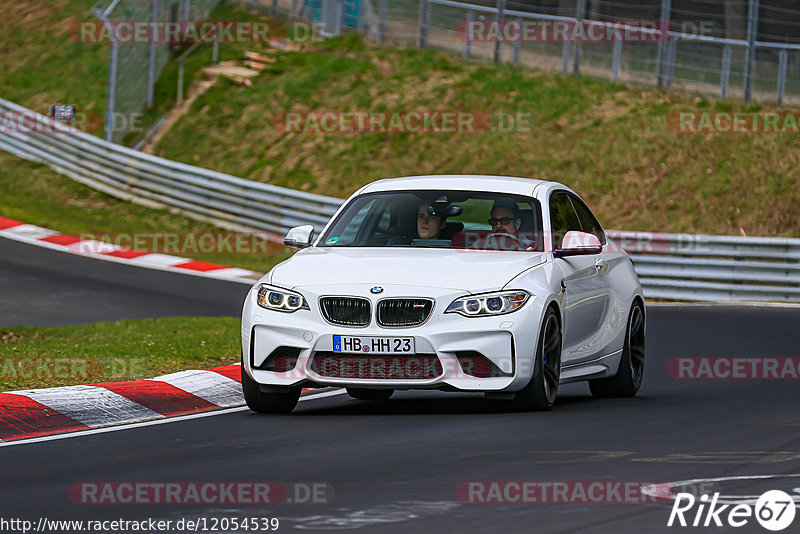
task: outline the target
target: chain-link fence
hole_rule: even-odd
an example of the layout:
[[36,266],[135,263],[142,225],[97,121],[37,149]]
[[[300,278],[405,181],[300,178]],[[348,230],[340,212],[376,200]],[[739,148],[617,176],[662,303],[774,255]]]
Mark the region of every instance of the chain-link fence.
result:
[[[606,77],[616,80],[652,84],[664,88],[675,87],[727,97],[783,102],[789,99],[800,101],[800,2],[789,0],[476,0],[469,2],[446,0],[361,0],[362,25],[380,40],[403,46],[431,47],[453,51],[472,59],[516,62],[533,67]],[[327,4],[342,4],[351,0],[260,0],[260,4],[300,17],[318,21]]]
[[[159,36],[158,28],[171,24],[203,20],[220,0],[100,0],[91,11],[107,29],[105,35],[109,36],[111,50],[110,54],[104,127],[105,140],[119,142],[136,123],[132,118],[146,106],[153,104],[155,82],[167,64],[174,43],[164,36]],[[122,22],[134,24],[149,23],[149,33],[143,36],[125,32],[130,38],[118,39],[122,31],[114,31]]]

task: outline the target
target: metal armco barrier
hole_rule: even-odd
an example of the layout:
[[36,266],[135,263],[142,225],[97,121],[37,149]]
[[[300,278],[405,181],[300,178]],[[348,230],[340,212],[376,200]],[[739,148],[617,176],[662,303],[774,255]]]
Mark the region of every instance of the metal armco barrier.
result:
[[608,235],[619,247],[628,251],[648,297],[692,301],[751,301],[800,302],[800,239],[791,238],[748,237],[608,231]]
[[[56,171],[82,183],[116,197],[155,207],[168,207],[194,218],[213,222],[223,227],[246,231],[268,231],[282,236],[290,227],[312,223],[319,231],[342,204],[341,199],[316,195],[244,179],[142,153],[51,122],[46,117],[0,98],[0,116],[25,116],[30,122],[39,121],[53,129],[53,133],[11,131],[0,122],[0,148],[25,159],[46,164]],[[715,236],[608,231],[608,235],[616,245],[629,252],[642,282],[647,297],[691,301],[753,301],[800,302],[800,239],[755,237]]]
[[170,207],[200,220],[207,220],[233,230],[256,230],[283,234],[288,228],[303,224],[312,224],[321,229],[342,203],[341,199],[321,196],[244,179],[150,155],[108,142],[83,132],[50,122],[48,118],[0,98],[0,114],[16,117],[30,117],[30,122],[41,121],[54,133],[35,131],[29,133],[11,132],[0,124],[0,148],[25,159],[47,164],[56,171],[82,183],[116,197],[155,207]]

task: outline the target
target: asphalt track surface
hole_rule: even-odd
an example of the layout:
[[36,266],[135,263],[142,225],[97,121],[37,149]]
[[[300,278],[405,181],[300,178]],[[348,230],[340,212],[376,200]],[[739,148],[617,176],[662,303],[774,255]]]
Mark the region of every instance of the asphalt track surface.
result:
[[149,269],[88,258],[0,238],[0,326],[43,326],[168,316],[240,316],[243,300],[249,288],[243,284]]
[[[797,380],[675,380],[666,373],[667,360],[674,357],[798,357],[800,309],[715,306],[647,307],[647,372],[641,393],[635,399],[595,400],[582,383],[563,387],[554,410],[546,413],[505,413],[477,395],[434,392],[401,392],[385,402],[356,401],[342,395],[302,401],[291,416],[263,416],[243,410],[170,423],[0,448],[0,518],[40,519],[170,519],[278,517],[281,531],[433,532],[622,533],[676,532],[767,532],[753,520],[746,527],[667,528],[671,503],[472,503],[460,501],[456,488],[468,481],[594,481],[667,482],[724,477],[735,479],[684,487],[688,492],[719,492],[724,496],[756,495],[773,488],[800,495],[800,395]],[[121,306],[104,310],[115,318],[144,316],[151,301],[152,315],[179,313],[237,314],[243,286],[205,288],[202,300],[181,297],[189,287],[208,285],[210,281],[107,264],[16,244],[0,239],[0,251],[15,250],[14,259],[0,253],[3,310],[25,308],[24,288],[45,284],[37,300],[64,284],[80,299],[80,320],[94,320],[90,310],[112,296]],[[333,498],[331,503],[260,505],[96,505],[74,503],[67,492],[75,482],[159,482],[193,481],[326,483]],[[69,309],[61,315],[51,311],[44,322],[60,323],[69,319]],[[36,305],[27,313],[11,317],[35,323]],[[800,515],[785,533],[800,531]],[[782,478],[740,479],[747,476],[774,475]]]

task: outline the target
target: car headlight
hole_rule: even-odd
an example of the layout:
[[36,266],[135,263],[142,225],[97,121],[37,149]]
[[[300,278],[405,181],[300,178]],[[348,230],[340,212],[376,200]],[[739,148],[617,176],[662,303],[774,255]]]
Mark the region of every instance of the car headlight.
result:
[[517,290],[466,296],[456,299],[451,303],[445,311],[445,313],[458,313],[464,316],[470,317],[483,316],[481,317],[506,314],[515,311],[523,306],[530,296],[527,291]]
[[303,296],[296,292],[264,284],[261,284],[258,290],[257,302],[261,307],[272,310],[290,313],[302,309],[308,310],[310,309]]

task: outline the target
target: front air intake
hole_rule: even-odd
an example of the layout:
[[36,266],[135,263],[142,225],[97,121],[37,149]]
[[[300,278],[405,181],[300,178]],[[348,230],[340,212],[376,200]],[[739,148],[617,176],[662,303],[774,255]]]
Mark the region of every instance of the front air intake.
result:
[[324,297],[320,299],[320,306],[322,314],[326,321],[338,325],[362,327],[367,326],[370,322],[371,317],[370,302],[368,299],[355,297]]
[[396,299],[387,299],[381,300],[378,304],[377,317],[377,321],[380,326],[389,327],[407,327],[420,325],[427,320],[433,308],[434,304],[432,300],[420,298],[398,298]]

